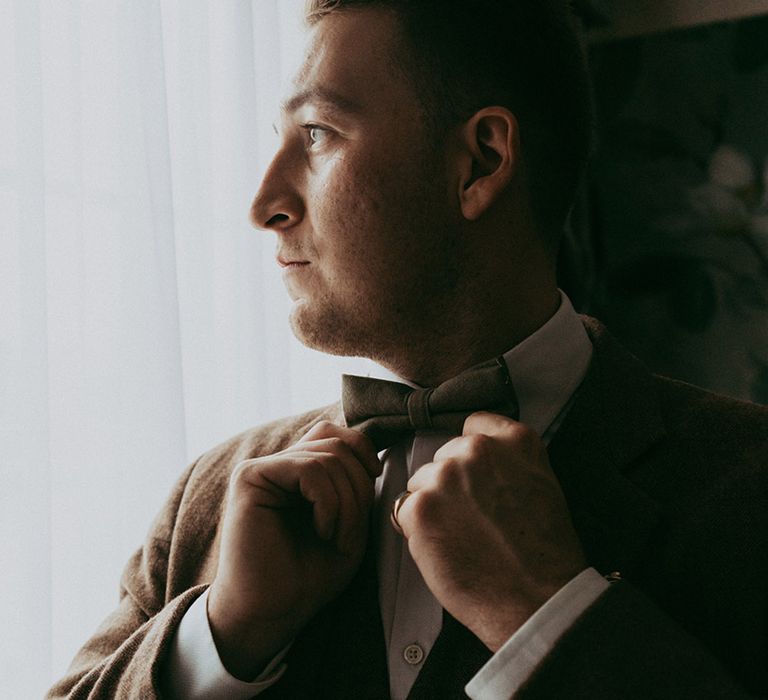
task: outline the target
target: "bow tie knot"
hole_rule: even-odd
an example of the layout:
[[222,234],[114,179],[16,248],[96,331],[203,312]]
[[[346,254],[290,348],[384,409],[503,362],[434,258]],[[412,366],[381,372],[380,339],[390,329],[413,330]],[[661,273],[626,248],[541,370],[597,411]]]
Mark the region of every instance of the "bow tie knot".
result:
[[414,388],[397,382],[347,375],[343,375],[342,405],[347,425],[359,430],[371,438],[379,451],[417,431],[434,430],[461,434],[465,419],[473,412],[486,410],[517,419],[519,414],[517,400],[505,361],[500,357],[471,368],[433,388]]
[[407,394],[407,409],[410,426],[414,431],[423,430],[428,430],[433,428],[433,423],[430,411],[429,401],[434,389],[430,388],[423,389],[416,389]]

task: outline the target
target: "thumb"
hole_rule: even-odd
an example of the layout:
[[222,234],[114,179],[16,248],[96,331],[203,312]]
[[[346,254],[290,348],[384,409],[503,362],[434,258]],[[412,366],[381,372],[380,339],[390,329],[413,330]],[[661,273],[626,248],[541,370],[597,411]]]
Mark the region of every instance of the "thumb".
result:
[[476,435],[481,434],[489,436],[508,436],[511,432],[515,432],[520,424],[519,422],[505,416],[483,411],[473,413],[467,417],[464,423],[462,434],[464,436]]

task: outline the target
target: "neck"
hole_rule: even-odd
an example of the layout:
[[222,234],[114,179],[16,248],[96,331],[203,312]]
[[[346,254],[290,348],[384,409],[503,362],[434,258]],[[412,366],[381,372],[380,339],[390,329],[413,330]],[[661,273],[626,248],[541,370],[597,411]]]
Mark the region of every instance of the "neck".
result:
[[[560,294],[557,286],[555,256],[541,244],[541,237],[530,223],[516,219],[506,220],[502,210],[499,219],[468,229],[465,237],[470,243],[461,249],[462,272],[454,288],[439,299],[435,299],[393,337],[371,358],[397,375],[422,386],[435,386],[477,364],[503,354],[539,329],[556,313],[560,303]],[[525,211],[520,206],[513,211]]]
[[434,386],[481,362],[501,355],[535,332],[555,314],[560,304],[560,297],[555,283],[545,289],[527,289],[527,294],[510,284],[496,296],[486,292],[481,299],[454,309],[440,324],[422,325],[395,356],[372,358],[397,375],[422,386]]

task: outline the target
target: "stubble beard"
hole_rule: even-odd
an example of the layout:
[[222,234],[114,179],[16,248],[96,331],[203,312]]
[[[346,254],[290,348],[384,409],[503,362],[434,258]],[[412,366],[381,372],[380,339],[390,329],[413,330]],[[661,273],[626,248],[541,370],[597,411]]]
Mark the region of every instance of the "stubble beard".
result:
[[[309,300],[298,301],[291,312],[290,323],[295,336],[306,346],[332,355],[366,357],[390,366],[398,364],[397,358],[407,351],[416,354],[428,352],[427,346],[434,343],[436,334],[450,332],[450,309],[455,306],[461,274],[460,234],[451,225],[446,217],[424,215],[428,203],[439,206],[434,188],[419,186],[418,191],[412,190],[411,204],[398,206],[406,215],[388,223],[403,232],[402,240],[423,241],[422,245],[375,268],[374,275],[380,280],[392,280],[392,285],[379,284],[374,287],[375,295],[364,286],[356,296],[348,287],[347,293],[335,294],[333,287]],[[409,216],[414,210],[422,213],[417,216]]]
[[417,355],[427,353],[429,347],[437,342],[440,334],[450,333],[450,317],[442,313],[453,305],[447,300],[456,292],[458,272],[454,266],[438,266],[439,272],[424,277],[411,279],[409,284],[404,284],[379,295],[375,299],[360,297],[345,305],[330,293],[297,303],[292,309],[289,320],[293,332],[299,341],[308,347],[331,355],[365,357],[389,366],[396,366],[404,352]]

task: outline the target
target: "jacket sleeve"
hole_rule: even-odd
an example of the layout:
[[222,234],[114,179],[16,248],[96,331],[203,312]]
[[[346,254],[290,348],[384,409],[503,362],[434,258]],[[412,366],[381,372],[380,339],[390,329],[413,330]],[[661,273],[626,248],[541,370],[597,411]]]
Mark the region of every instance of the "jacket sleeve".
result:
[[647,700],[673,698],[684,700],[752,700],[768,697],[766,688],[755,688],[753,693],[740,683],[700,641],[691,636],[641,592],[625,581],[612,585],[562,639],[516,696],[520,700],[542,700],[558,697],[567,697],[576,700],[594,700],[620,698],[627,700]]
[[121,579],[119,604],[76,655],[66,674],[48,693],[47,698],[89,699],[140,698],[150,700],[159,697],[159,672],[163,657],[186,610],[205,589],[204,585],[193,587],[168,600],[168,560],[178,512],[194,464],[178,481],[169,499],[151,527],[145,543],[131,558],[125,568]]
[[214,576],[217,560],[216,541],[231,471],[238,462],[265,454],[273,454],[295,441],[315,423],[324,418],[338,421],[338,405],[334,405],[248,430],[205,453],[181,475],[165,505],[153,523],[144,544],[128,562],[121,579],[119,604],[77,654],[64,677],[47,694],[48,699],[91,700],[135,699],[152,700],[161,699],[161,672],[179,625],[190,606],[203,593]]
[[724,473],[702,474],[694,490],[696,498],[676,499],[666,506],[657,535],[648,549],[644,564],[608,589],[565,634],[518,695],[526,700],[556,697],[580,699],[620,698],[643,700],[659,698],[742,700],[748,698],[768,698],[768,508],[768,477],[762,449],[754,460],[747,453],[738,459],[743,468]]

